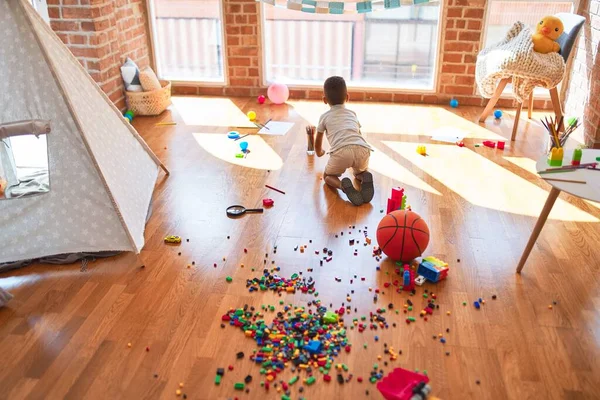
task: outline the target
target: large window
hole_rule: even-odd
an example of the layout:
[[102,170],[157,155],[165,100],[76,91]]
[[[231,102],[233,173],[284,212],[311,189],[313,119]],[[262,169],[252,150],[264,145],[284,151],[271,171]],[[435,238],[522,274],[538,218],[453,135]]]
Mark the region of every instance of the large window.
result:
[[192,81],[224,82],[223,43],[223,30],[220,0],[150,0],[155,55],[158,75],[162,78],[171,80]]
[[[439,21],[439,3],[416,6],[408,6],[370,13],[333,15],[306,13],[263,4],[263,26],[265,49],[265,76],[268,81],[279,80],[292,84],[320,85],[330,75],[341,75],[353,86],[423,89],[433,89],[436,69]],[[285,6],[285,1],[277,0],[278,4]]]

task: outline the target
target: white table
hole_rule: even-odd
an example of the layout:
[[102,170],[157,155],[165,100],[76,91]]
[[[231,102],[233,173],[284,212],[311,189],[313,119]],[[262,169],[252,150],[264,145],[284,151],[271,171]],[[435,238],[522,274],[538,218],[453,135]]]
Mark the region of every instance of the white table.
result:
[[[581,169],[574,172],[545,174],[540,176],[544,180],[553,178],[573,180],[586,181],[586,184],[562,182],[556,181],[545,181],[552,186],[552,188],[528,242],[517,267],[517,273],[521,272],[536,241],[559,194],[563,191],[577,197],[591,201],[600,202],[600,171],[593,171]],[[596,158],[600,156],[600,150],[583,149],[583,153],[581,163],[585,163],[596,162]],[[543,156],[536,164],[536,171],[540,172],[550,168],[547,163],[547,156]],[[565,150],[565,153],[563,162],[563,166],[570,165],[573,150]],[[598,161],[599,165],[597,168],[600,168],[600,161]]]

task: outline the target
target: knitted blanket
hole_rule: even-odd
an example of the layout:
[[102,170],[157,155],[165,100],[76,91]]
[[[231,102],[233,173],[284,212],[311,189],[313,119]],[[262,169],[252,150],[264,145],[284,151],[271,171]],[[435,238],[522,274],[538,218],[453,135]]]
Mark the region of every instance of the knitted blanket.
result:
[[478,55],[476,65],[476,81],[480,91],[484,97],[488,98],[492,97],[499,80],[505,78],[511,78],[513,94],[518,101],[522,102],[529,97],[533,90],[537,86],[549,89],[556,87],[562,79],[565,71],[565,63],[562,56],[556,53],[541,54],[533,50],[532,33],[531,29],[520,22],[516,22],[502,41],[483,50]]

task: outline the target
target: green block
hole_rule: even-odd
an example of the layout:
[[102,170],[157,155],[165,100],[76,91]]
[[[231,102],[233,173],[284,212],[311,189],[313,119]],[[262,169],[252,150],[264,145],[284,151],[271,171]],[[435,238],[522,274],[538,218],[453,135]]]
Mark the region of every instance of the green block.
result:
[[283,394],[281,398],[281,400],[290,400],[290,397],[285,394]]
[[370,379],[370,381],[371,383],[375,383],[377,381],[376,377],[372,376]]
[[373,365],[373,369],[376,370],[379,368],[378,364],[376,363]]
[[339,318],[338,314],[335,313],[331,311],[327,311],[324,316],[323,319],[323,323],[328,324],[332,324],[337,322]]
[[232,277],[231,276],[227,276],[226,279],[227,282],[232,282]]
[[270,353],[274,350],[272,348],[268,347],[264,346],[266,347],[264,347],[260,350],[265,353]]
[[411,307],[410,305],[408,308],[408,311],[412,311],[413,309],[412,305]]
[[346,364],[342,364],[342,367],[344,371],[348,371],[349,368],[348,367]]
[[215,381],[214,381],[216,385],[219,385],[221,382],[221,377],[222,379],[221,375],[218,375],[218,373],[215,377]]
[[288,382],[289,385],[293,385],[294,384],[298,381],[299,377],[297,376],[295,376],[291,378]]
[[408,320],[412,322],[414,322],[417,320],[413,317],[408,317]]
[[423,298],[428,298],[428,294],[427,293],[423,293]]
[[245,384],[240,382],[234,384],[234,389],[237,390],[241,391],[244,390],[245,386]]
[[310,377],[306,380],[306,384],[309,386],[315,383],[316,380],[315,377],[312,376]]

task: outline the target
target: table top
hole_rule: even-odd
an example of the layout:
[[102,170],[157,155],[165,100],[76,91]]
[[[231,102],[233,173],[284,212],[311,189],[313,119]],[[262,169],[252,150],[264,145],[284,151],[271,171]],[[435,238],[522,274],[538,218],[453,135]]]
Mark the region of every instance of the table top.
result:
[[[598,171],[579,169],[574,172],[560,173],[556,173],[540,175],[542,179],[553,178],[560,179],[577,180],[586,181],[586,184],[551,181],[547,181],[547,183],[560,190],[578,197],[596,202],[600,202],[600,161],[598,161]],[[600,150],[584,149],[582,155],[581,163],[585,163],[596,162],[596,158],[600,156]],[[547,165],[547,154],[540,158],[536,164],[536,171],[540,172],[552,168]],[[563,162],[563,166],[570,165],[573,152],[573,149],[565,149]]]

